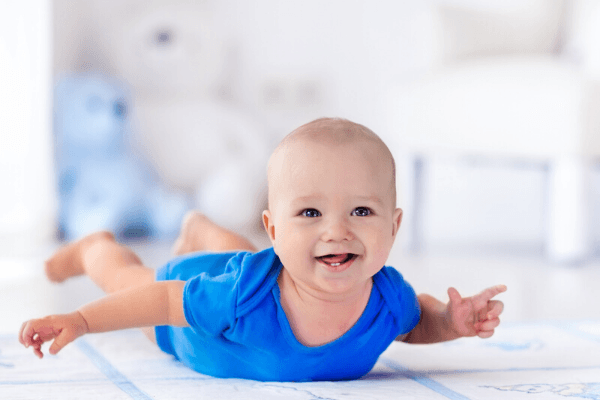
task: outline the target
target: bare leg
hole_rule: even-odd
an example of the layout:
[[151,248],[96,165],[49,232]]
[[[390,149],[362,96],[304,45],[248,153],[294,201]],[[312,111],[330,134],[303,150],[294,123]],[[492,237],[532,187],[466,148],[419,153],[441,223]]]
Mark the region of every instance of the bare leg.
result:
[[174,254],[179,255],[202,250],[215,251],[240,250],[257,251],[256,247],[245,238],[214,223],[203,214],[196,211],[190,211],[186,215],[183,221],[180,234],[174,245],[173,250]]
[[117,243],[110,232],[99,232],[87,236],[82,239],[66,245],[61,248],[47,261],[45,266],[46,274],[51,281],[60,282],[77,275],[88,275],[106,294],[143,285],[154,281],[154,271],[150,268],[144,266],[138,256],[131,250]]
[[[128,289],[154,282],[154,270],[145,266],[134,252],[124,246],[118,244],[110,232],[99,232],[87,236],[82,239],[66,245],[59,249],[46,263],[45,268],[46,274],[51,281],[60,282],[74,276],[87,274],[105,293],[113,293],[121,290]],[[142,330],[149,338],[155,342],[154,332],[153,328],[142,328]]]

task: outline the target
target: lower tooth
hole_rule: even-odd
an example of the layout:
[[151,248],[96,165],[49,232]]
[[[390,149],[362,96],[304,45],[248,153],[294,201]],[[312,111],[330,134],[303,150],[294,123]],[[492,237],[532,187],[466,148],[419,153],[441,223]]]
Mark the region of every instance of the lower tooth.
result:
[[342,263],[333,263],[330,265],[336,267],[334,266],[338,266]]

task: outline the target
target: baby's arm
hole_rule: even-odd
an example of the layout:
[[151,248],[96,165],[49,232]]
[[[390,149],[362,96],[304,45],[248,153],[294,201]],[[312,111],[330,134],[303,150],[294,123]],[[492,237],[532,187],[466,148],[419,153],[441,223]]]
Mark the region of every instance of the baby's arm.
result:
[[400,336],[396,339],[412,343],[433,343],[451,340],[467,336],[478,336],[482,338],[488,338],[492,336],[495,328],[500,324],[499,316],[503,309],[503,302],[491,299],[497,295],[507,290],[506,286],[498,285],[487,289],[477,295],[463,299],[455,288],[448,289],[449,301],[447,305],[427,294],[422,294],[418,296],[422,314],[420,321],[412,331],[405,335]]
[[166,281],[154,283],[136,288],[115,293],[83,306],[73,313],[49,316],[44,318],[27,321],[22,325],[19,335],[19,341],[26,347],[33,346],[35,354],[40,358],[44,357],[40,347],[45,342],[55,339],[49,350],[50,354],[55,354],[66,345],[84,334],[110,331],[129,328],[161,325],[188,326],[183,309],[183,295],[184,281]]

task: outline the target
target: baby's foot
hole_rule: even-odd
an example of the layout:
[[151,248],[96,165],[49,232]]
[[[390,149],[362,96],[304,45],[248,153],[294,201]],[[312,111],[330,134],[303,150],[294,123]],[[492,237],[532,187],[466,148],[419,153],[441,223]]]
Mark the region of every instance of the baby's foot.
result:
[[202,213],[195,211],[190,211],[185,215],[182,225],[180,235],[174,244],[173,251],[175,255],[181,255],[193,252],[206,250],[211,251],[246,250],[255,251],[256,249],[250,242],[243,237],[228,230],[214,223]]
[[212,223],[205,215],[197,211],[189,211],[185,216],[183,220],[179,236],[176,241],[173,247],[173,253],[176,255],[181,255],[197,251],[207,250],[207,244],[205,239]]
[[45,273],[49,280],[55,282],[61,282],[71,277],[85,274],[83,262],[83,256],[87,247],[99,240],[114,240],[114,236],[109,232],[102,231],[87,236],[81,239],[63,246],[49,259],[45,263]]

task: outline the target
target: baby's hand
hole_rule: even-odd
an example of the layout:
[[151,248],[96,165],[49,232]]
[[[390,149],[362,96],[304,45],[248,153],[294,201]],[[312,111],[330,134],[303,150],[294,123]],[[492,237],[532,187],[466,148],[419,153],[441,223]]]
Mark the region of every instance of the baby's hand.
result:
[[447,315],[452,328],[459,337],[468,336],[478,336],[482,338],[488,338],[492,336],[495,328],[500,324],[499,316],[504,307],[502,302],[497,300],[490,300],[495,296],[507,290],[507,286],[499,285],[487,289],[472,297],[462,298],[457,290],[453,288],[448,288],[448,293],[450,300],[447,307]]
[[42,343],[55,339],[49,350],[49,354],[57,354],[63,347],[77,338],[88,332],[87,322],[79,312],[77,311],[69,314],[48,316],[44,318],[30,320],[24,323],[21,328],[19,334],[19,341],[26,347],[32,346],[36,355],[41,359],[43,356],[41,349]]

